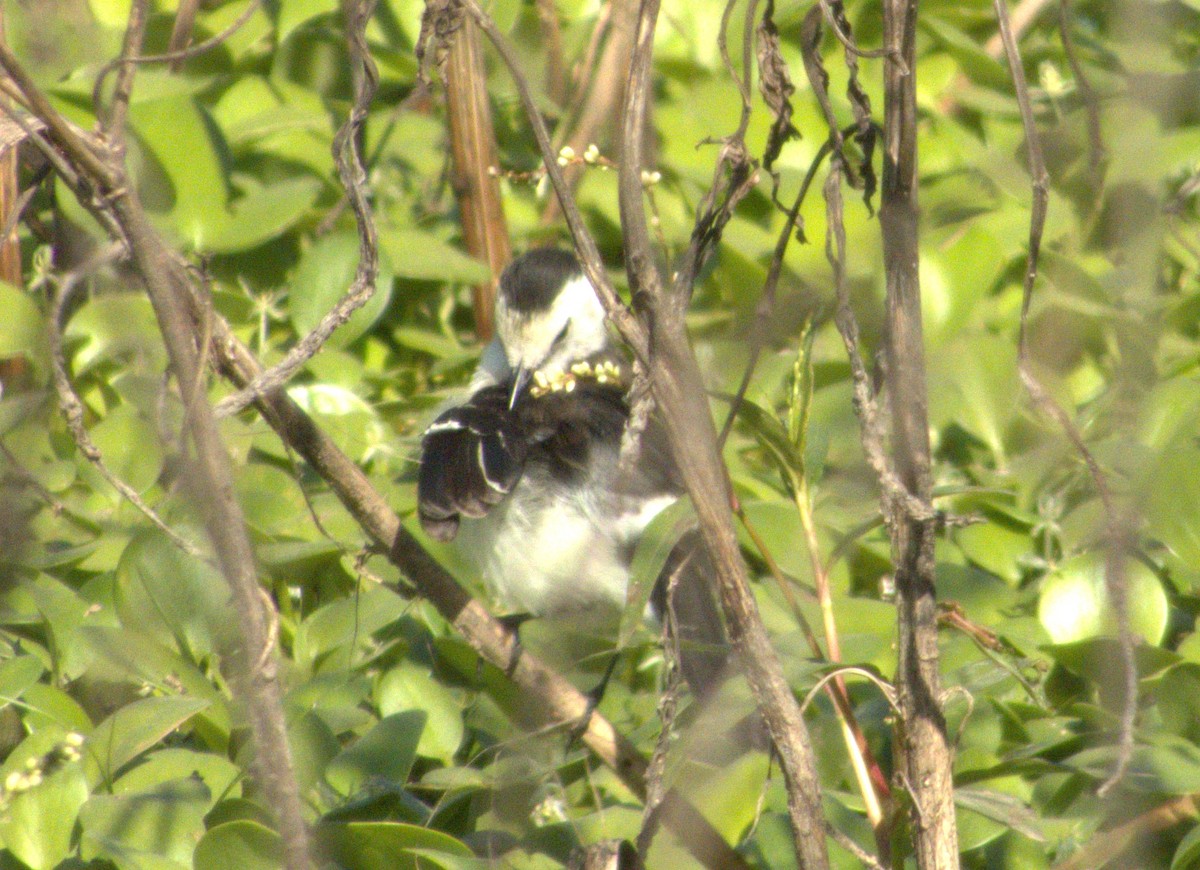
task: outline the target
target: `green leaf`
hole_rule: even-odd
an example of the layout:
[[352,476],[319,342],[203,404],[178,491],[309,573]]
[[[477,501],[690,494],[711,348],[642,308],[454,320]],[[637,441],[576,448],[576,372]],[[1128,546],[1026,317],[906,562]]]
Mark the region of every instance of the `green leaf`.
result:
[[[347,231],[333,233],[320,239],[303,253],[291,282],[289,309],[294,327],[300,335],[305,335],[315,327],[346,293],[354,280],[359,261],[359,242],[356,234]],[[386,309],[391,298],[393,275],[387,256],[381,258],[375,292],[365,305],[354,313],[349,320],[335,331],[328,342],[332,348],[344,348],[372,327]]]
[[90,661],[88,651],[75,642],[77,632],[84,622],[86,613],[90,605],[69,587],[47,575],[40,574],[25,586],[33,598],[46,623],[55,658],[55,669],[63,677],[74,680]]
[[958,786],[954,791],[954,800],[959,807],[969,809],[1026,837],[1042,842],[1046,841],[1047,837],[1036,813],[1026,803],[1011,795],[993,790]]
[[211,809],[218,797],[233,792],[244,775],[244,771],[224,756],[211,752],[202,752],[180,747],[174,747],[153,751],[120,777],[113,785],[113,792],[117,795],[137,794],[151,792],[165,782],[189,780],[203,786],[205,795],[204,811]]
[[373,644],[372,635],[399,619],[410,605],[394,591],[385,587],[373,587],[356,597],[336,600],[318,609],[307,617],[296,632],[293,655],[296,663],[301,666],[337,671],[353,666],[362,649]]
[[45,371],[49,357],[44,318],[30,295],[22,292],[7,282],[0,281],[0,309],[5,315],[0,319],[0,358],[22,356]]
[[67,341],[76,348],[74,359],[76,374],[82,374],[102,361],[127,366],[131,364],[141,371],[152,372],[158,377],[166,364],[166,357],[152,305],[144,294],[112,293],[92,297],[74,313],[63,332]]
[[28,688],[37,682],[45,670],[45,666],[33,655],[19,655],[0,663],[0,703],[11,703],[19,699]]
[[659,512],[646,527],[636,546],[631,563],[629,583],[626,594],[626,602],[622,613],[617,644],[619,648],[627,646],[643,623],[651,595],[673,549],[686,532],[695,526],[695,514],[689,498],[681,498]]
[[121,866],[189,868],[196,844],[204,832],[204,815],[210,803],[211,795],[202,781],[189,777],[161,782],[148,790],[117,795],[94,795],[79,810],[79,820],[82,831],[80,846],[81,855],[85,860],[108,859]]
[[261,824],[252,821],[241,820],[215,826],[204,835],[196,846],[193,858],[193,869],[200,870],[279,870],[283,863],[283,848],[279,835]]
[[339,865],[362,870],[417,870],[422,866],[414,850],[433,850],[465,858],[473,857],[471,850],[461,842],[441,832],[418,826],[386,822],[352,822],[343,824],[324,824],[317,830],[320,841]]
[[[1063,644],[1047,645],[1044,649],[1053,659],[1073,673],[1100,683],[1113,680],[1114,675],[1120,674],[1120,646],[1116,639],[1104,637],[1094,637],[1089,639]],[[1157,675],[1182,662],[1181,657],[1171,651],[1158,647],[1141,644],[1135,648],[1135,660],[1140,678],[1144,679]]]
[[[1122,781],[1123,787],[1153,794],[1168,794],[1173,795],[1192,794],[1200,790],[1200,746],[1170,735],[1159,735],[1148,745],[1135,745],[1126,777]],[[1083,750],[1065,761],[1066,765],[1099,780],[1107,778],[1116,763],[1116,747],[1107,746]]]
[[[120,405],[109,412],[89,433],[109,469],[138,493],[144,493],[157,482],[162,470],[163,456],[156,428],[132,406]],[[92,464],[80,457],[80,472],[96,490],[110,491],[113,501],[120,502],[125,498],[111,488]]]
[[301,536],[306,530],[306,526],[298,526],[297,519],[306,516],[308,509],[298,480],[291,474],[276,466],[260,462],[251,462],[235,470],[236,477],[235,482],[238,499],[249,525],[264,534],[277,537],[293,538]]
[[[87,798],[88,790],[82,764],[68,762],[36,786],[13,796],[0,815],[0,842],[16,857],[35,870],[50,870],[72,853],[72,834],[79,809]],[[31,735],[13,750],[0,769],[0,782],[14,772],[26,771],[26,762],[44,755],[59,746],[66,732],[55,728],[49,728]]]
[[406,712],[418,711],[425,716],[426,725],[420,733],[416,749],[417,755],[437,759],[446,764],[451,764],[461,745],[465,734],[461,699],[431,676],[427,670],[413,662],[405,662],[391,669],[380,678],[375,694],[381,714],[389,717]]
[[139,687],[149,686],[165,693],[179,686],[188,695],[208,701],[210,705],[197,715],[194,725],[210,744],[220,748],[227,745],[231,726],[230,715],[225,696],[194,664],[181,656],[170,641],[164,645],[148,635],[130,627],[86,625],[78,633],[79,644],[92,656],[88,672],[89,678],[117,685],[131,683]]
[[[214,220],[201,246],[204,251],[225,254],[249,250],[283,236],[299,222],[314,207],[322,186],[316,179],[303,177],[280,181],[254,189],[232,202],[228,216],[223,220]],[[220,214],[216,207],[210,206],[214,216]],[[390,285],[381,280],[381,287]]]
[[1200,744],[1200,664],[1185,663],[1171,669],[1164,674],[1155,692],[1159,713],[1165,726],[1180,737]]
[[114,597],[117,610],[124,625],[149,634],[168,646],[175,646],[184,657],[195,661],[212,653],[230,649],[236,638],[236,626],[230,618],[230,594],[228,585],[218,570],[204,560],[184,553],[158,530],[150,530],[134,536],[117,566]]
[[331,760],[326,767],[325,776],[330,785],[342,795],[353,796],[376,779],[382,780],[390,787],[402,786],[406,783],[416,757],[418,741],[426,725],[427,717],[421,710],[410,710],[384,717],[366,734]]
[[130,107],[129,120],[148,156],[139,179],[142,197],[149,211],[163,216],[175,236],[196,249],[205,249],[210,238],[226,220],[224,208],[228,195],[225,170],[218,155],[214,138],[215,132],[191,97],[184,96],[137,103]]
[[334,14],[339,10],[336,0],[282,0],[278,5],[278,12],[276,22],[276,38],[281,42],[287,38],[292,31],[316,17]]
[[304,410],[315,418],[317,423],[332,433],[343,451],[353,459],[367,462],[377,451],[390,449],[392,437],[381,421],[375,409],[356,394],[342,387],[328,384],[313,384],[304,386],[294,386],[288,390],[288,396]]
[[294,773],[302,795],[307,795],[322,781],[327,764],[340,752],[340,747],[334,734],[318,715],[312,712],[306,712],[288,725],[288,740],[291,747]]
[[1200,502],[1200,448],[1193,443],[1194,435],[1194,431],[1174,439],[1156,455],[1154,464],[1140,484],[1146,496],[1145,518],[1150,525],[1154,535],[1169,547],[1171,562],[1192,570],[1200,565],[1200,512],[1194,509]]
[[483,263],[465,254],[459,249],[428,233],[417,230],[394,230],[380,234],[380,247],[394,265],[396,275],[401,278],[465,284],[475,284],[490,281],[492,277],[489,268]]
[[131,702],[115,711],[89,734],[84,757],[89,768],[105,781],[111,781],[115,773],[127,763],[148,750],[209,706],[210,701],[188,697],[152,697]]
[[[1039,619],[1055,643],[1061,644],[1114,633],[1116,628],[1105,580],[1105,559],[1101,554],[1085,554],[1063,562],[1042,581],[1038,611]],[[1169,605],[1161,581],[1139,561],[1127,560],[1125,574],[1131,629],[1151,644],[1156,644],[1163,638],[1169,614]]]
[[1180,842],[1173,856],[1170,870],[1198,870],[1200,866],[1200,825],[1193,826]]

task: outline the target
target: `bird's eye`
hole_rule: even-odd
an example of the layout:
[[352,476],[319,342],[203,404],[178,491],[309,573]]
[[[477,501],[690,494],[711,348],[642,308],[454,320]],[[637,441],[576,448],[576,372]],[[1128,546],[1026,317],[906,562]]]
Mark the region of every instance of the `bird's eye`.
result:
[[565,339],[569,330],[570,324],[569,319],[552,342],[552,347],[558,347]]

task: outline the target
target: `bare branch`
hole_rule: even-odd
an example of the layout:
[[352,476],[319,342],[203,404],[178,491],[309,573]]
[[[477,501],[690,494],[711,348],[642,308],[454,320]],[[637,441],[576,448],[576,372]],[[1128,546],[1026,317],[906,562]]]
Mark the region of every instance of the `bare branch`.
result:
[[[125,124],[136,71],[136,59],[140,54],[148,22],[149,6],[148,0],[132,0],[120,58],[112,64],[117,70],[117,79],[111,104],[106,115],[100,112],[97,89],[92,92],[97,117],[102,119],[101,129],[116,154],[123,155],[125,135]],[[95,87],[102,87],[103,78],[98,76]]]
[[585,274],[596,290],[609,318],[639,361],[644,365],[649,361],[649,344],[646,330],[620,298],[604,270],[603,263],[594,239],[587,228],[571,194],[569,186],[560,167],[547,130],[512,48],[491,19],[479,6],[476,0],[464,0],[466,10],[477,22],[499,53],[517,88],[522,108],[530,122],[550,180],[558,197]]
[[[28,110],[44,125],[51,139],[59,145],[70,160],[78,164],[79,169],[100,185],[103,193],[112,193],[118,184],[112,168],[105,162],[82,132],[55,110],[14,56],[6,41],[0,40],[0,65],[11,80],[12,87]],[[21,119],[6,106],[5,110],[20,125]],[[36,142],[38,137],[30,129],[26,133]],[[67,177],[79,174],[73,168]]]
[[[232,591],[239,623],[241,646],[235,651],[233,677],[248,708],[256,753],[256,774],[277,817],[288,870],[308,868],[307,835],[290,757],[275,665],[254,671],[251,667],[267,644],[266,627],[259,601],[257,574],[241,509],[235,498],[230,466],[208,405],[201,401],[188,408],[187,422],[194,452],[183,473],[189,491],[200,507],[221,568]],[[114,237],[125,242],[150,298],[182,396],[195,396],[203,375],[198,368],[199,357],[183,306],[191,290],[186,269],[153,229],[127,179],[122,162],[96,152],[52,108],[4,43],[0,43],[0,62],[23,97],[23,102],[35,112],[72,166],[82,204],[115,230]],[[86,195],[98,188],[101,196]]]
[[359,147],[359,132],[366,119],[378,80],[378,73],[366,43],[365,29],[375,5],[375,0],[346,0],[345,9],[347,38],[354,82],[354,99],[348,117],[334,137],[333,152],[340,179],[355,217],[359,239],[359,261],[354,279],[346,293],[304,338],[287,352],[282,360],[236,393],[221,400],[215,407],[215,413],[219,418],[240,412],[264,394],[286,383],[323,345],[337,328],[343,324],[375,294],[378,271],[378,240],[368,196],[366,172]]
[[48,327],[48,334],[53,376],[60,410],[79,451],[117,492],[138,510],[180,550],[192,556],[201,556],[201,550],[193,543],[180,536],[141,498],[140,494],[108,467],[99,449],[90,436],[84,424],[84,411],[83,404],[70,381],[64,355],[62,332],[64,311],[75,289],[86,277],[103,264],[120,258],[124,247],[113,242],[93,258],[59,279],[57,289],[53,297]]
[[[603,128],[614,121],[623,96],[627,78],[637,12],[637,0],[613,0],[604,7],[594,35],[608,33],[603,50],[596,61],[586,60],[583,69],[585,74],[578,91],[586,96],[570,128],[560,127],[553,140],[581,153],[600,138]],[[542,224],[549,224],[558,218],[561,208],[557,196],[548,203],[541,216]],[[573,188],[582,176],[584,165],[572,162],[564,169],[564,176]]]
[[662,291],[661,277],[653,255],[642,196],[643,137],[651,81],[650,77],[653,43],[659,8],[659,0],[642,0],[636,30],[623,116],[622,156],[618,179],[619,206],[624,242],[624,255],[634,309],[643,312],[657,303]]
[[886,344],[888,396],[892,423],[892,460],[906,499],[901,503],[884,491],[883,510],[888,520],[896,582],[898,665],[895,682],[903,713],[896,742],[901,780],[908,785],[912,808],[909,817],[917,863],[924,870],[948,870],[959,867],[952,775],[952,752],[941,707],[934,544],[939,525],[930,505],[932,482],[920,283],[918,270],[919,254],[915,56],[917,0],[884,0],[883,43],[892,59],[884,64],[884,144],[880,215],[887,293]]
[[[1021,0],[1017,4],[1010,17],[1009,27],[1014,39],[1019,40],[1033,23],[1050,0]],[[984,47],[985,52],[991,57],[999,59],[1006,54],[1003,33],[999,31],[990,37]]]
[[1037,275],[1048,200],[1049,181],[1020,55],[1003,0],[994,0],[999,33],[1012,77],[1026,139],[1033,193],[1030,221],[1029,249],[1024,279],[1018,345],[1018,371],[1020,379],[1039,410],[1055,422],[1083,460],[1104,508],[1107,551],[1105,566],[1105,584],[1113,607],[1122,659],[1123,691],[1117,761],[1110,776],[1097,790],[1103,796],[1124,778],[1132,756],[1134,724],[1137,710],[1138,681],[1133,634],[1130,625],[1128,595],[1124,566],[1132,540],[1132,525],[1117,506],[1105,474],[1084,441],[1082,434],[1065,410],[1042,385],[1033,370],[1028,343],[1028,316]]
[[[200,0],[180,0],[168,45],[168,52],[174,54],[185,51],[191,40],[196,18],[200,5]],[[172,60],[169,67],[172,72],[176,72],[181,68],[183,58],[177,57]]]
[[543,44],[547,53],[546,74],[546,90],[551,99],[560,106],[564,105],[567,99],[567,80],[563,49],[561,30],[559,23],[557,8],[554,0],[537,0],[536,6],[543,33]]

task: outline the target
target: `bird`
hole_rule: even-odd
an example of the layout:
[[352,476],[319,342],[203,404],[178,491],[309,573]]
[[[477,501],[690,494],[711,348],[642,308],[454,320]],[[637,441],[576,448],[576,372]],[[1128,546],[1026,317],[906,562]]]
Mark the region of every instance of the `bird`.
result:
[[[442,412],[424,432],[418,478],[418,518],[427,535],[442,542],[457,538],[463,551],[477,558],[486,583],[501,605],[520,615],[541,616],[619,612],[625,605],[633,554],[650,521],[684,494],[661,421],[653,413],[636,441],[636,452],[622,461],[621,446],[629,415],[630,365],[608,330],[604,309],[574,254],[558,247],[536,248],[513,260],[500,276],[494,319],[496,337],[484,352],[462,402]],[[682,673],[694,696],[705,697],[723,681],[730,653],[724,627],[706,578],[713,568],[697,532],[691,529],[674,545],[650,597],[650,618],[667,621]]]

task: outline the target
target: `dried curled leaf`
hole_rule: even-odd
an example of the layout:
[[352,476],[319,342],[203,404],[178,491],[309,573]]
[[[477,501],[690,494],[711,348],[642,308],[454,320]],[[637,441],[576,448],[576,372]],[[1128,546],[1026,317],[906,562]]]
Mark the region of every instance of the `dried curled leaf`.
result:
[[429,62],[428,53],[431,43],[434,49],[432,59],[439,69],[444,68],[452,36],[461,28],[465,12],[462,0],[427,0],[423,14],[415,51],[418,64],[418,80],[426,85],[429,81]]
[[757,57],[759,72],[759,88],[765,102],[775,116],[768,135],[763,157],[763,166],[769,172],[786,142],[800,136],[799,131],[791,122],[793,112],[791,98],[795,91],[787,64],[781,55],[779,33],[774,21],[774,0],[768,0],[757,33]]
[[863,190],[863,199],[869,210],[873,213],[871,200],[878,184],[872,163],[876,134],[876,128],[872,120],[870,99],[860,84],[857,60],[859,54],[854,46],[852,27],[845,14],[844,4],[839,0],[828,0],[828,10],[839,31],[847,41],[845,55],[848,72],[847,94],[855,119],[855,131],[853,137],[864,155],[856,168],[857,172],[849,178],[852,187]]
[[806,14],[801,27],[801,50],[807,76],[830,130],[829,140],[833,155],[832,161],[843,166],[850,187],[863,190],[864,201],[873,214],[871,200],[877,188],[877,181],[872,162],[878,129],[872,118],[869,98],[858,81],[857,50],[852,42],[849,23],[840,2],[830,0],[829,7],[839,33],[847,41],[846,61],[849,72],[847,92],[855,117],[855,123],[852,136],[862,153],[861,160],[853,168],[846,159],[844,152],[845,136],[839,126],[828,92],[829,79],[820,51],[824,21],[820,4],[815,6]]

